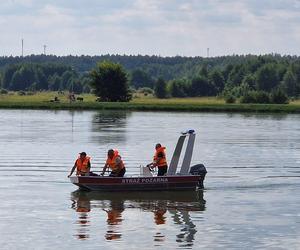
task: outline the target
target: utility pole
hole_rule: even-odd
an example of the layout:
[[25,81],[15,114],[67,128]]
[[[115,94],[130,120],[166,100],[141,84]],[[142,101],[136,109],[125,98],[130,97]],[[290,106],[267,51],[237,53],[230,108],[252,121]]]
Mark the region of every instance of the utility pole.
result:
[[22,43],[22,58],[24,55],[24,41],[23,37],[21,41]]
[[207,58],[209,58],[209,48],[207,48]]
[[46,50],[47,46],[45,45],[43,45],[44,51],[44,55],[46,55]]

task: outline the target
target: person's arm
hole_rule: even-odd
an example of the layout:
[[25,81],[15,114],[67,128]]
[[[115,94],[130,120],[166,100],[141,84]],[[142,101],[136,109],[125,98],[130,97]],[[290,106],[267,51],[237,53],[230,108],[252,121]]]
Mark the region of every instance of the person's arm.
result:
[[103,168],[101,175],[103,176],[108,166],[108,164],[106,163]]
[[150,163],[146,165],[148,168],[153,168],[153,162]]
[[[150,163],[146,165],[147,167],[153,169],[155,166],[156,161],[153,159],[154,160]],[[153,158],[155,158],[154,156]]]
[[68,174],[68,178],[72,175],[76,168],[76,161],[74,165],[75,166],[73,166],[69,175]]

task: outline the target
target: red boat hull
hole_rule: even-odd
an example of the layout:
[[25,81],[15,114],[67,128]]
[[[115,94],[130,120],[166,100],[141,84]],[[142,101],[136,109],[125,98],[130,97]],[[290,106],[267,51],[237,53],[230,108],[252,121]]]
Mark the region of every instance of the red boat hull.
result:
[[198,187],[203,187],[203,177],[199,175],[192,175],[178,176],[173,176],[147,177],[113,177],[91,176],[84,176],[70,177],[70,179],[73,184],[78,186],[82,189],[90,190],[107,191],[160,191],[183,190],[194,190]]

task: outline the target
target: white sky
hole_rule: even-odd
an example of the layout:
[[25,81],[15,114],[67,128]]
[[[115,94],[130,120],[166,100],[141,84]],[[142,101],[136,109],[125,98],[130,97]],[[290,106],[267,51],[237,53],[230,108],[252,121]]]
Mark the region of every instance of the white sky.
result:
[[172,0],[29,0],[0,0],[0,55],[21,55],[21,39],[24,38],[24,54],[41,54],[43,50],[43,44],[47,44],[47,54],[70,55],[131,54],[171,56],[179,55],[186,56],[206,56],[207,48],[210,48],[210,56],[215,56],[237,54],[257,54],[274,53],[300,55],[300,0]]

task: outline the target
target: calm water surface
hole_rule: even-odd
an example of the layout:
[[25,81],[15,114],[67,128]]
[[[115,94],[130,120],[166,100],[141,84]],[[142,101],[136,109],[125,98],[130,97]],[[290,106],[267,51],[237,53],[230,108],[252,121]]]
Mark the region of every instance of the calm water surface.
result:
[[[0,210],[0,249],[181,249],[300,249],[300,115],[228,114],[194,113],[132,112],[92,112],[0,110],[0,149],[1,153],[0,170],[1,205]],[[107,148],[118,148],[126,164],[128,175],[138,175],[140,164],[147,164],[152,158],[155,143],[160,142],[166,146],[169,160],[174,149],[180,131],[189,128],[196,129],[197,135],[192,163],[204,163],[208,171],[205,191],[172,193],[168,192],[150,193],[115,193],[79,192],[66,177],[79,151],[85,151],[92,156],[92,169],[97,172],[104,164]]]

